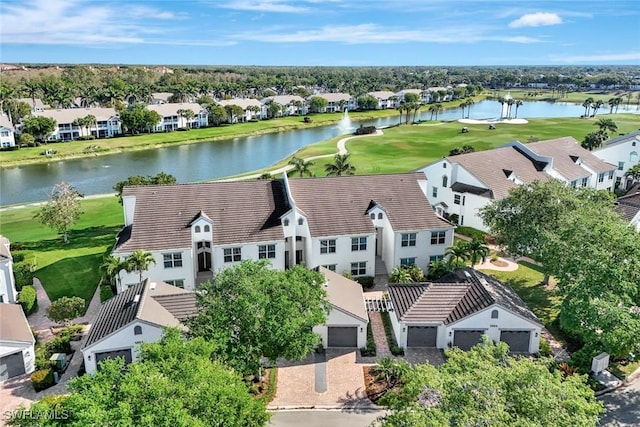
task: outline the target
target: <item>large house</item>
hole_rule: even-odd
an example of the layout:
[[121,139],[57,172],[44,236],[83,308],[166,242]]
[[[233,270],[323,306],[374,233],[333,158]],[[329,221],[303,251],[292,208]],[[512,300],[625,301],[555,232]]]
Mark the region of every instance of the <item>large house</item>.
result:
[[[319,93],[312,96],[313,97],[319,97],[325,99],[327,102],[327,106],[323,108],[321,112],[331,113],[334,112],[342,112],[346,109],[349,110],[353,110],[357,108],[356,99],[352,95],[345,93]],[[308,101],[312,97],[306,100]]]
[[595,156],[602,160],[618,166],[615,172],[616,181],[615,186],[617,188],[627,189],[632,185],[633,181],[625,176],[626,172],[631,168],[640,163],[640,131],[634,131],[634,132],[614,138],[605,142],[603,146],[592,151]]
[[0,304],[0,382],[10,379],[17,376],[30,373],[35,370],[35,352],[34,348],[35,342],[33,335],[21,306],[16,304]]
[[0,303],[15,303],[17,299],[17,293],[15,285],[15,280],[13,270],[13,259],[10,250],[10,241],[5,237],[0,234]]
[[5,114],[0,113],[0,148],[9,148],[15,146],[15,129],[13,125],[9,119]]
[[377,109],[385,109],[396,108],[398,105],[398,97],[395,92],[389,91],[375,91],[367,93],[378,101]]
[[266,106],[270,102],[274,102],[282,107],[281,115],[285,116],[296,115],[302,115],[306,114],[308,110],[307,108],[305,99],[299,96],[295,95],[279,95],[275,96],[271,96],[263,99],[262,98],[261,103]]
[[574,187],[582,186],[612,191],[614,183],[615,166],[601,160],[592,153],[582,147],[571,137],[556,139],[525,144],[515,140],[499,148],[454,156],[446,157],[421,169],[427,177],[429,200],[436,210],[445,216],[457,220],[458,224],[486,230],[484,223],[478,215],[479,210],[493,200],[499,200],[507,196],[510,190],[518,185],[531,183],[538,180],[558,179]]
[[618,198],[615,203],[615,209],[622,217],[626,221],[639,232],[640,230],[640,183],[638,183],[629,190],[625,195]]
[[[171,131],[183,128],[198,128],[208,126],[208,111],[199,104],[195,103],[161,103],[159,104],[149,105],[147,108],[152,111],[156,111],[161,117],[161,121],[155,126],[155,131]],[[193,114],[193,117],[187,118],[182,111],[190,110]]]
[[[182,322],[197,311],[195,293],[177,288],[166,283],[146,279],[107,301],[103,304],[92,326],[82,349],[86,372],[91,374],[98,369],[98,363],[108,358],[123,357],[126,363],[135,361],[139,358],[138,348],[139,344],[156,342],[162,337],[164,328],[169,327],[186,328]],[[324,347],[339,347],[360,348],[366,346],[366,339],[368,319],[361,285],[340,275],[323,268],[318,268],[325,278],[324,286],[331,309],[324,324],[316,326],[312,329],[320,336]]]
[[389,293],[392,309],[389,313],[398,346],[402,348],[423,347],[433,347],[441,349],[456,347],[466,350],[479,343],[482,335],[486,335],[495,342],[502,341],[508,344],[512,352],[527,353],[538,353],[542,324],[512,289],[493,278],[468,267],[446,276],[436,282],[413,284],[389,284]]
[[260,120],[266,116],[266,108],[260,101],[250,98],[235,98],[231,99],[217,101],[217,104],[223,107],[230,105],[235,105],[241,108],[243,112],[241,116],[233,118],[233,122],[246,122],[252,120]]
[[[57,126],[53,133],[49,136],[50,140],[70,141],[78,138],[82,136],[92,135],[97,138],[107,138],[122,134],[121,120],[114,108],[75,108],[70,109],[46,110],[35,112],[34,115],[39,116],[50,117],[56,121]],[[77,119],[82,119],[90,115],[96,117],[96,122],[92,125],[86,128],[75,124]]]
[[[391,269],[397,266],[414,264],[426,271],[430,262],[444,257],[445,249],[453,243],[453,225],[435,214],[425,194],[427,183],[422,173],[294,179],[264,180],[245,182],[221,182],[159,186],[126,187],[123,191],[123,203],[125,226],[118,236],[112,255],[124,258],[139,249],[151,252],[156,260],[149,268],[148,275],[190,290],[197,284],[211,279],[213,273],[245,259],[268,259],[276,270],[302,263],[311,269],[320,266],[339,273],[347,272],[354,276],[375,276],[376,268]],[[120,272],[118,293],[138,282],[138,274]]]

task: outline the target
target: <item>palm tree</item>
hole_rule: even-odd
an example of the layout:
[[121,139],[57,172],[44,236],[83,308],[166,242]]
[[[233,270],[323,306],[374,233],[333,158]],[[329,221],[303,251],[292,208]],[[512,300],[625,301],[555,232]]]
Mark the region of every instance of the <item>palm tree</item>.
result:
[[[84,127],[84,118],[77,118],[73,120],[72,125],[72,126],[77,127],[79,128],[80,132],[80,136],[83,137],[84,135],[83,131]],[[73,131],[72,134],[73,136]]]
[[589,117],[589,111],[594,100],[592,97],[588,97],[583,103],[582,105],[585,109],[585,113],[584,117]]
[[466,102],[462,102],[459,106],[461,107],[462,111],[462,118],[464,118],[464,115],[465,109],[467,106],[467,102],[465,101]]
[[625,177],[628,179],[632,179],[634,181],[640,181],[640,164],[637,164],[632,167],[625,173]]
[[469,256],[467,248],[464,243],[459,243],[446,249],[445,254],[448,255],[450,260],[454,263],[463,262],[467,260]]
[[470,114],[470,110],[471,106],[475,104],[475,101],[471,98],[466,101],[467,107],[467,118],[469,118]]
[[349,162],[349,158],[350,154],[346,154],[336,154],[334,158],[334,163],[325,164],[325,171],[328,177],[329,176],[355,175],[355,167]]
[[489,254],[489,249],[481,240],[475,239],[464,245],[467,253],[468,258],[471,262],[471,266],[473,267],[477,264],[485,261],[486,258]]
[[501,106],[500,117],[501,118],[503,118],[504,104],[506,103],[506,99],[503,97],[501,97],[496,101],[499,102]]
[[592,106],[593,110],[593,116],[595,117],[597,113],[598,109],[600,109],[604,104],[605,103],[601,100],[597,100]]
[[518,100],[515,101],[515,108],[516,106],[515,114],[515,118],[517,118],[517,115],[519,107],[523,105],[523,101],[518,99]]
[[142,276],[144,271],[148,270],[148,269],[152,263],[155,264],[156,262],[154,256],[149,252],[142,250],[136,250],[125,259],[125,270],[130,273],[133,272],[139,272],[139,283],[142,283]]
[[511,98],[506,101],[508,107],[507,112],[507,118],[511,118],[511,111],[512,107],[515,102],[515,100]]
[[619,98],[615,97],[608,99],[608,104],[610,107],[610,114],[613,114],[613,109],[618,103],[619,105]]
[[[438,116],[438,115],[443,109],[442,104],[438,103],[437,103],[432,106],[435,109],[433,110],[435,113],[435,119],[437,122]],[[431,111],[431,106],[430,109]]]
[[[97,125],[97,118],[93,115],[89,114],[83,118],[83,122],[82,123],[86,129],[87,130],[86,135],[91,135],[91,128]],[[98,137],[98,131],[96,128],[96,137]]]
[[400,119],[399,124],[400,126],[402,123],[403,112],[404,112],[406,108],[404,104],[400,104],[397,108],[398,111],[400,116],[399,115]]
[[303,159],[293,156],[288,163],[290,165],[294,167],[288,171],[290,175],[296,174],[300,177],[307,176],[311,176],[313,175],[309,167],[315,164],[311,161],[306,161]]
[[599,130],[608,136],[609,132],[614,133],[618,131],[617,124],[612,120],[614,119],[606,118],[601,118],[593,125],[598,126]]
[[103,265],[102,263],[101,268],[103,271],[103,280],[113,285],[118,285],[115,283],[116,279],[120,283],[120,276],[119,274],[121,270],[126,269],[126,263],[118,257],[113,256],[109,256],[104,259]]

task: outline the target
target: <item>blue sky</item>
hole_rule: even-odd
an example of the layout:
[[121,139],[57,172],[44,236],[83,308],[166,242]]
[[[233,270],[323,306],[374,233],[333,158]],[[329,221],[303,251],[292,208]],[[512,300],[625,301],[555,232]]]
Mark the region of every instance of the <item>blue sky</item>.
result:
[[186,1],[166,0],[153,1],[65,0],[1,0],[0,5],[0,62],[106,63],[135,64],[368,66],[385,65],[528,65],[640,64],[640,0],[557,0],[553,1],[485,0],[199,0]]

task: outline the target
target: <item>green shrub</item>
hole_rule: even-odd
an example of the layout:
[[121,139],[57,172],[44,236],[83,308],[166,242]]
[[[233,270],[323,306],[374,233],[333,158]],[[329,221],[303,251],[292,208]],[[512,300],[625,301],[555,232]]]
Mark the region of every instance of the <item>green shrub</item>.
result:
[[24,261],[25,259],[25,254],[22,252],[13,252],[11,255],[12,259],[13,259],[14,267],[15,269],[15,265]]
[[51,355],[45,346],[35,348],[35,369],[40,370],[47,369],[52,367],[52,363],[49,359]]
[[100,288],[100,298],[101,302],[103,302],[113,297],[114,295],[113,290],[112,290],[110,285],[106,284],[108,285],[102,285]]
[[49,357],[55,353],[63,353],[67,354],[72,352],[70,341],[71,341],[71,335],[58,335],[53,338],[49,341],[45,343],[45,350],[49,353]]
[[14,264],[13,269],[16,287],[19,292],[24,287],[33,284],[33,280],[34,276],[33,271],[35,270],[35,266],[32,264],[24,262]]
[[45,369],[38,370],[32,373],[30,377],[34,388],[37,392],[49,388],[55,384],[53,370],[49,368]]
[[376,357],[376,347],[375,342],[372,331],[371,324],[370,321],[367,327],[367,346],[360,349],[361,357]]
[[84,326],[80,324],[74,324],[66,327],[61,330],[57,335],[58,337],[67,338],[73,341],[79,340],[81,338],[83,330],[84,330]]
[[472,238],[477,240],[484,241],[484,240],[487,235],[486,233],[480,230],[476,229],[472,227],[464,226],[457,226],[455,230],[456,233],[464,235]]
[[551,347],[549,343],[545,338],[541,337],[540,336],[539,348],[539,352],[540,356],[547,357],[553,356],[553,352]]
[[389,348],[392,354],[397,356],[404,355],[404,350],[397,346],[392,327],[390,317],[388,312],[382,312],[381,315]]
[[356,278],[356,280],[359,284],[361,284],[364,289],[369,289],[374,286],[374,277],[370,276],[363,276]]
[[37,295],[36,290],[33,286],[29,285],[28,286],[24,286],[20,292],[18,300],[24,311],[27,316],[31,314],[37,310]]

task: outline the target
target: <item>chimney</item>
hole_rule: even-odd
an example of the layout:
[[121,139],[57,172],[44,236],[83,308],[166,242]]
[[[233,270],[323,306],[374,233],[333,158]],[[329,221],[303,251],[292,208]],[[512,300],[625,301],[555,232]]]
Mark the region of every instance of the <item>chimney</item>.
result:
[[150,285],[150,290],[155,290],[156,288],[156,282],[151,282]]

